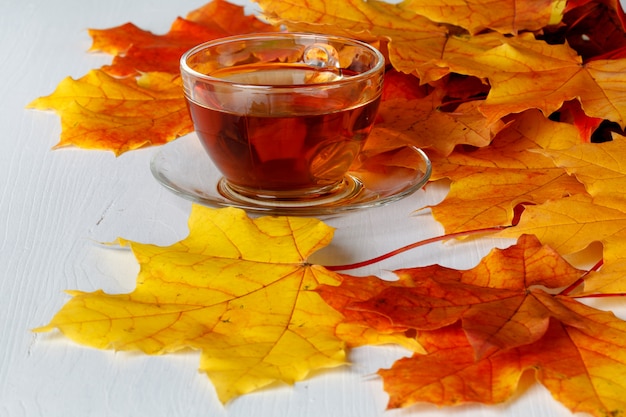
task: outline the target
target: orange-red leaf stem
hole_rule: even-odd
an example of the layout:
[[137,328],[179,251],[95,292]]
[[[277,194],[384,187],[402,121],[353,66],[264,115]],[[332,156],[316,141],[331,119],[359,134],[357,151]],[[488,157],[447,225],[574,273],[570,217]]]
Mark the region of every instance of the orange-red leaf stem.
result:
[[355,269],[375,264],[412,249],[436,242],[462,237],[499,231],[510,226],[496,226],[491,227],[448,234],[427,239],[410,244],[377,257],[351,264],[341,265],[325,266],[326,269],[332,271],[339,271]]
[[[604,261],[605,260],[601,259],[589,270],[584,273],[582,277],[568,287],[561,291],[559,295],[568,295],[583,283],[587,275],[591,272],[596,271],[603,265]],[[584,297],[579,297],[582,298]]]
[[604,293],[600,293],[596,294],[589,294],[578,296],[572,296],[570,297],[578,299],[593,298],[598,298],[619,297],[626,297],[626,293],[616,293],[612,294]]

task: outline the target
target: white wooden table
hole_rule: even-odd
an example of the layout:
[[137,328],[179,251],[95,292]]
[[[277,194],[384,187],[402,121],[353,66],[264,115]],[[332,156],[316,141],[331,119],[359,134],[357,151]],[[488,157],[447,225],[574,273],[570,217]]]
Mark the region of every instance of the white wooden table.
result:
[[[60,136],[60,122],[55,114],[25,110],[25,106],[36,97],[49,94],[66,75],[77,77],[110,61],[110,56],[86,53],[91,43],[86,29],[112,27],[130,21],[143,28],[163,34],[175,18],[203,5],[202,0],[155,1],[141,0],[0,0],[0,306],[0,417],[192,416],[372,417],[376,416],[553,417],[572,415],[537,384],[525,384],[516,398],[504,405],[489,407],[474,404],[446,410],[423,404],[404,410],[385,411],[387,397],[375,372],[408,353],[398,348],[359,348],[349,354],[354,366],[319,373],[291,387],[273,388],[241,397],[224,407],[218,401],[209,379],[197,371],[199,354],[185,353],[156,357],[90,349],[74,344],[57,333],[33,334],[30,329],[45,324],[67,300],[64,289],[132,292],[138,267],[131,253],[100,245],[119,237],[166,246],[186,237],[190,203],[167,191],[152,178],[148,165],[155,148],[131,152],[115,158],[112,153],[69,149],[51,151]],[[443,233],[427,212],[416,216],[412,210],[441,201],[447,190],[434,186],[397,203],[328,220],[337,230],[332,246],[318,253],[312,261],[328,264],[343,264],[370,258],[415,241]],[[436,263],[457,268],[471,268],[494,246],[505,242],[485,240],[467,244],[436,244],[352,273],[387,276],[392,269]]]

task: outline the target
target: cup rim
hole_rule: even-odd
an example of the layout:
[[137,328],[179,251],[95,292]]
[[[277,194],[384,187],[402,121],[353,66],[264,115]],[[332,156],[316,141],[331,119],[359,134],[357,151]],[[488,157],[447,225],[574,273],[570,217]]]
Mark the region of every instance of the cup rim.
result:
[[[351,83],[368,78],[385,67],[386,64],[384,56],[377,48],[365,42],[352,38],[328,34],[308,32],[261,32],[235,35],[214,39],[197,45],[186,51],[180,58],[180,66],[181,72],[189,74],[201,80],[249,89],[292,89],[313,88],[327,86],[338,86]],[[275,38],[284,39],[295,35],[299,37],[326,39],[341,41],[364,47],[373,53],[378,59],[375,65],[366,71],[349,77],[338,80],[306,84],[282,85],[260,84],[251,84],[231,81],[201,73],[191,68],[187,63],[188,57],[209,46],[218,46],[230,42],[246,39],[264,39]]]

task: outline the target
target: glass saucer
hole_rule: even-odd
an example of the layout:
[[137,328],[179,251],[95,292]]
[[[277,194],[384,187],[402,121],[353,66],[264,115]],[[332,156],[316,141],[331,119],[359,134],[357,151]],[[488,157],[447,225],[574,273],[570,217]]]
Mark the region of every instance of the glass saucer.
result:
[[161,184],[174,193],[193,202],[213,207],[237,207],[253,213],[280,215],[320,216],[340,214],[346,212],[385,205],[403,198],[413,193],[425,185],[431,175],[431,163],[425,153],[416,147],[408,146],[369,156],[363,153],[360,167],[349,172],[346,178],[347,182],[355,181],[361,184],[358,193],[349,193],[343,198],[326,202],[317,202],[310,204],[299,202],[286,206],[282,204],[278,206],[250,199],[239,199],[231,194],[223,192],[223,185],[221,175],[210,159],[195,134],[191,134],[162,146],[152,158],[150,167],[153,175]]

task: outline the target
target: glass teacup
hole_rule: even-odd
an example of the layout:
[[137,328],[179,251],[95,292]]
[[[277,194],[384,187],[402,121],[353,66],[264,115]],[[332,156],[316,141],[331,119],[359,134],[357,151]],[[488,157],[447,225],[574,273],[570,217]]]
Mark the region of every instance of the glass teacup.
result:
[[351,39],[327,35],[296,33],[273,33],[235,36],[207,42],[186,52],[180,60],[185,93],[196,132],[211,159],[223,176],[218,186],[221,193],[231,199],[275,206],[326,204],[330,201],[348,199],[357,194],[361,186],[358,179],[348,174],[348,170],[362,149],[375,120],[382,90],[385,62],[381,53],[370,45]]

